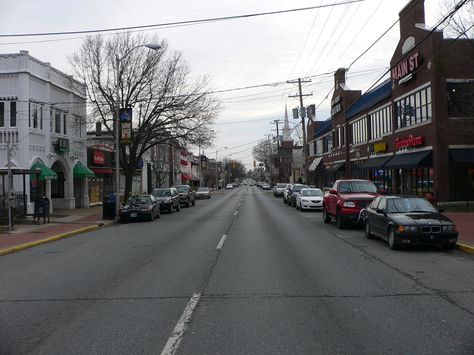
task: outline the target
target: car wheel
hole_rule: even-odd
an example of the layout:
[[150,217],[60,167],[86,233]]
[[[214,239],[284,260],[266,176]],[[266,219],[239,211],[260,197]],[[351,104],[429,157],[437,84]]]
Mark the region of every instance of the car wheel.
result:
[[326,223],[330,223],[331,221],[331,216],[329,215],[323,205],[323,222]]
[[173,206],[171,202],[168,212],[171,214],[173,213]]
[[186,202],[186,208],[189,208],[190,206],[190,202],[188,199]]
[[390,249],[395,250],[399,249],[399,247],[396,241],[396,238],[394,232],[393,233],[393,228],[389,228],[388,235],[388,242]]
[[195,206],[195,200],[192,201],[192,206]]
[[340,229],[344,229],[345,227],[345,222],[344,222],[340,212],[338,209],[336,212],[336,224],[339,230]]
[[371,239],[375,238],[373,237],[375,236],[371,233],[370,229],[370,225],[368,221],[366,221],[365,226],[365,234],[366,238]]
[[296,205],[296,209],[299,210],[300,208],[300,206],[298,205]]
[[158,211],[157,218],[161,218],[161,213],[159,209]]
[[149,221],[153,221],[154,219],[154,214],[152,211],[149,215],[148,219]]
[[304,211],[302,205],[301,201],[300,204],[299,209],[302,211]]

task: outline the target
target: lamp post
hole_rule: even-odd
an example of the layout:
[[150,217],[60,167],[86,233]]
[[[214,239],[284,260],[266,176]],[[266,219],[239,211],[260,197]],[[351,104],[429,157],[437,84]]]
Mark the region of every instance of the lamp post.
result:
[[215,164],[216,163],[215,167],[216,173],[216,190],[218,187],[218,181],[217,164],[217,155],[219,151],[223,150],[227,150],[229,148],[225,147],[223,147],[216,150],[216,160]]
[[120,151],[119,153],[120,145],[119,118],[120,104],[120,89],[119,85],[120,81],[119,79],[120,73],[120,62],[130,54],[134,50],[140,47],[146,47],[153,50],[158,50],[162,47],[157,44],[143,44],[130,48],[122,57],[116,56],[116,97],[116,102],[115,129],[115,172],[116,182],[115,186],[116,194],[116,218],[119,218],[120,210],[120,170],[119,172],[120,166],[119,162],[120,156]]

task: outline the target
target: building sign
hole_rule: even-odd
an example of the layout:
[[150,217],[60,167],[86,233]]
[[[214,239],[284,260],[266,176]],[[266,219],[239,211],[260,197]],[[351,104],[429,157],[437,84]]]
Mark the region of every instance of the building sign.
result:
[[408,137],[404,139],[396,138],[395,142],[395,146],[396,150],[400,150],[404,148],[409,148],[416,147],[424,144],[424,137],[420,136],[416,136],[410,135]]
[[414,71],[419,67],[421,59],[418,51],[397,64],[396,66],[392,68],[391,73],[391,77],[393,81],[398,81],[399,85],[411,79],[412,79]]
[[386,152],[387,150],[387,144],[384,142],[374,143],[374,153],[379,153]]
[[338,95],[332,99],[331,104],[331,116],[332,116],[338,113],[342,110],[342,102],[341,95]]
[[105,153],[102,151],[94,150],[93,153],[93,164],[96,165],[105,165]]

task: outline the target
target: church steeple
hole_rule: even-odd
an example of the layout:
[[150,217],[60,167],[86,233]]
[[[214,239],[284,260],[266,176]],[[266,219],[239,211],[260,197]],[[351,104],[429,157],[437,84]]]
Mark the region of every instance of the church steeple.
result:
[[291,130],[289,124],[288,115],[287,106],[285,103],[285,115],[284,119],[283,136],[283,141],[292,141],[291,134]]

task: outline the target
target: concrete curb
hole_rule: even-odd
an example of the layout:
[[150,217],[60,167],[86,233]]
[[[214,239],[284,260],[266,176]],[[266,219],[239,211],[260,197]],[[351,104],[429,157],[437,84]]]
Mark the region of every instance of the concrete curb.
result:
[[465,244],[459,243],[456,244],[456,249],[470,254],[474,255],[474,247]]
[[37,246],[55,241],[69,237],[86,232],[95,230],[101,228],[101,225],[94,225],[82,228],[72,231],[60,234],[44,239],[40,240],[19,245],[11,248],[5,249],[0,250],[0,256],[10,254],[19,251]]

